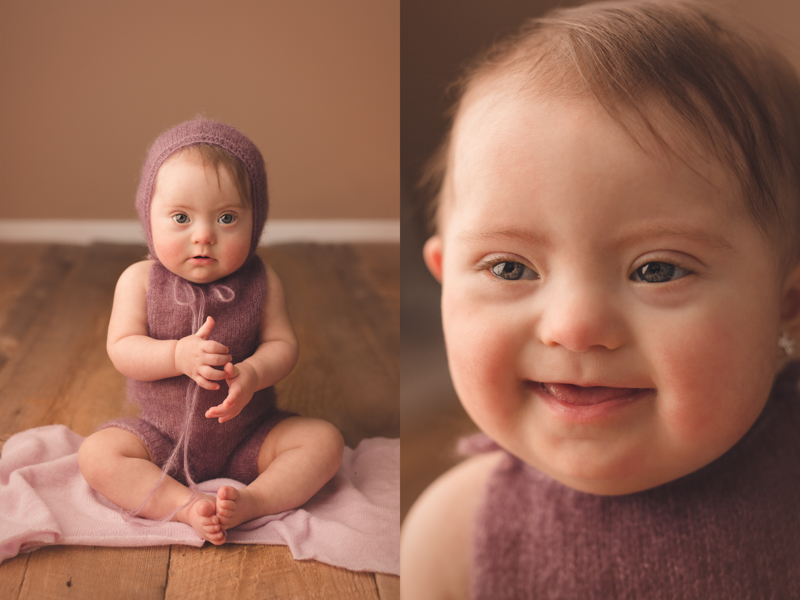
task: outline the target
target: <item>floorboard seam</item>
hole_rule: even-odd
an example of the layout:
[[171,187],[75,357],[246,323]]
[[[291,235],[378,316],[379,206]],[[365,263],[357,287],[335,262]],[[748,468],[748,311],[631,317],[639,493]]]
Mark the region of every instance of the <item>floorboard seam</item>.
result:
[[169,583],[170,568],[171,562],[171,555],[174,547],[170,544],[168,552],[168,556],[166,568],[166,573],[164,587],[164,598],[166,598],[167,591]]
[[378,583],[376,574],[373,572],[371,575],[375,588],[376,593],[378,600],[382,599],[381,598],[381,591],[380,586]]
[[26,557],[24,570],[23,571],[23,576],[21,577],[19,586],[17,594],[17,600],[22,596],[22,591],[27,575],[27,570],[30,560],[30,553],[28,553]]

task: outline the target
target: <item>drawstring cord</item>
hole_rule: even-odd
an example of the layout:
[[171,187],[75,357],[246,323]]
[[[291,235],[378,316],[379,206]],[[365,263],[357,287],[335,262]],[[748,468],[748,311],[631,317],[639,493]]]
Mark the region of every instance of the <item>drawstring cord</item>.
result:
[[[139,506],[131,510],[122,511],[126,521],[130,521],[137,516],[157,492],[167,474],[175,468],[179,454],[183,452],[183,472],[187,485],[191,492],[189,499],[166,516],[158,519],[137,522],[150,526],[156,524],[171,521],[176,514],[191,504],[197,496],[198,492],[197,486],[191,476],[188,458],[188,446],[192,423],[196,410],[200,387],[197,383],[189,379],[186,392],[186,411],[183,428],[174,449],[163,467],[158,481]],[[182,282],[176,279],[173,286],[173,297],[176,303],[181,306],[188,306],[192,312],[192,331],[197,332],[206,320],[205,314],[206,298],[202,288],[197,288],[187,282],[182,287],[191,293],[191,298],[187,300],[182,300],[179,286]],[[231,302],[235,297],[235,293],[230,287],[223,285],[211,285],[209,291],[215,294],[220,301],[226,303]]]

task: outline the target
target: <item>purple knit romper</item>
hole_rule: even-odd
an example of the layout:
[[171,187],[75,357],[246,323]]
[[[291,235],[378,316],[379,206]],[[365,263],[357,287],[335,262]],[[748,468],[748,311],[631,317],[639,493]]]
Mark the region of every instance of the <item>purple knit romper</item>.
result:
[[[255,252],[267,215],[266,175],[262,155],[250,140],[231,126],[203,119],[196,119],[179,125],[162,134],[150,148],[143,168],[136,202],[152,257],[156,259],[150,270],[147,295],[148,336],[160,340],[180,339],[194,333],[209,315],[215,319],[215,326],[210,338],[227,346],[235,364],[252,355],[260,344],[261,320],[268,291],[265,267]],[[214,144],[225,148],[245,165],[250,181],[253,204],[253,231],[249,258],[237,271],[219,280],[206,284],[194,284],[169,271],[156,258],[150,229],[149,208],[158,169],[176,151],[196,143]],[[228,477],[249,485],[258,475],[257,459],[261,444],[269,431],[281,420],[292,414],[276,409],[273,387],[258,391],[238,416],[222,424],[204,416],[207,410],[222,403],[228,393],[228,387],[223,380],[218,391],[202,389],[186,375],[150,382],[128,380],[129,398],[141,407],[139,419],[121,419],[105,424],[100,428],[117,427],[130,431],[139,437],[150,451],[158,467],[164,467],[184,431],[187,436],[189,475],[195,483],[219,477]],[[183,455],[180,449],[167,474],[187,485]]]
[[766,598],[783,599],[800,598],[800,399],[797,388],[800,365],[792,364],[776,380],[771,397],[757,422],[740,442],[715,462],[687,476],[654,489],[629,495],[606,497],[582,493],[564,486],[510,455],[506,455],[489,478],[477,516],[473,550],[472,595],[475,600],[548,599],[648,599],[730,600]]
[[[187,376],[182,376],[147,382],[128,379],[129,398],[141,407],[140,418],[118,420],[104,425],[123,428],[137,435],[150,451],[156,464],[163,467],[174,449],[186,422],[190,418],[188,447],[190,474],[194,481],[199,482],[220,477],[227,477],[248,484],[258,476],[257,459],[260,447],[267,433],[281,420],[291,414],[276,409],[274,391],[271,387],[257,392],[238,416],[222,424],[204,416],[207,410],[222,403],[228,393],[228,386],[222,381],[219,391],[202,389]],[[227,346],[235,364],[252,355],[260,343],[260,323],[267,291],[265,268],[258,256],[252,256],[238,271],[213,283],[200,285],[183,280],[157,262],[151,268],[147,301],[149,337],[160,340],[177,339],[193,334],[195,298],[203,297],[205,306],[204,315],[213,317],[216,325],[209,339]],[[182,483],[187,483],[183,468],[183,456],[179,453],[174,468],[167,473]],[[196,387],[198,396],[193,413],[188,414],[192,396],[186,392]]]

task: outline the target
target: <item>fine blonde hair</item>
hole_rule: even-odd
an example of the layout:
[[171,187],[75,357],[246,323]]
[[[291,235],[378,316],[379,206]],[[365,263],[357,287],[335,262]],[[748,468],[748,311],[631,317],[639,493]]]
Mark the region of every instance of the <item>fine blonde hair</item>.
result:
[[559,9],[524,23],[517,33],[499,41],[473,61],[454,84],[457,98],[450,111],[450,130],[427,166],[421,183],[431,191],[430,220],[435,226],[449,161],[452,132],[465,96],[487,80],[519,92],[594,97],[629,134],[641,127],[663,143],[655,128],[654,105],[679,123],[717,157],[734,178],[750,217],[769,240],[776,241],[784,264],[798,259],[800,220],[800,83],[791,64],[757,34],[745,31],[704,6],[683,2],[632,1],[595,3],[573,8]]
[[222,147],[213,144],[199,143],[187,146],[178,151],[172,158],[190,153],[194,153],[199,156],[204,166],[210,166],[214,168],[218,177],[220,168],[224,168],[231,177],[236,187],[242,202],[246,208],[252,210],[252,196],[250,182],[245,165],[238,158]]

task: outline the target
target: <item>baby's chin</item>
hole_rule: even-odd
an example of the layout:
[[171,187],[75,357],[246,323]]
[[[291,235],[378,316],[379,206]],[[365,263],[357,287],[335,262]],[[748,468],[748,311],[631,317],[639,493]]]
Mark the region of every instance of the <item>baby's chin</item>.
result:
[[555,448],[508,448],[519,458],[565,486],[584,493],[607,496],[631,494],[654,488],[678,479],[708,464],[714,458],[677,462],[653,460],[653,454],[628,446],[611,447],[605,442],[592,443],[562,442]]

